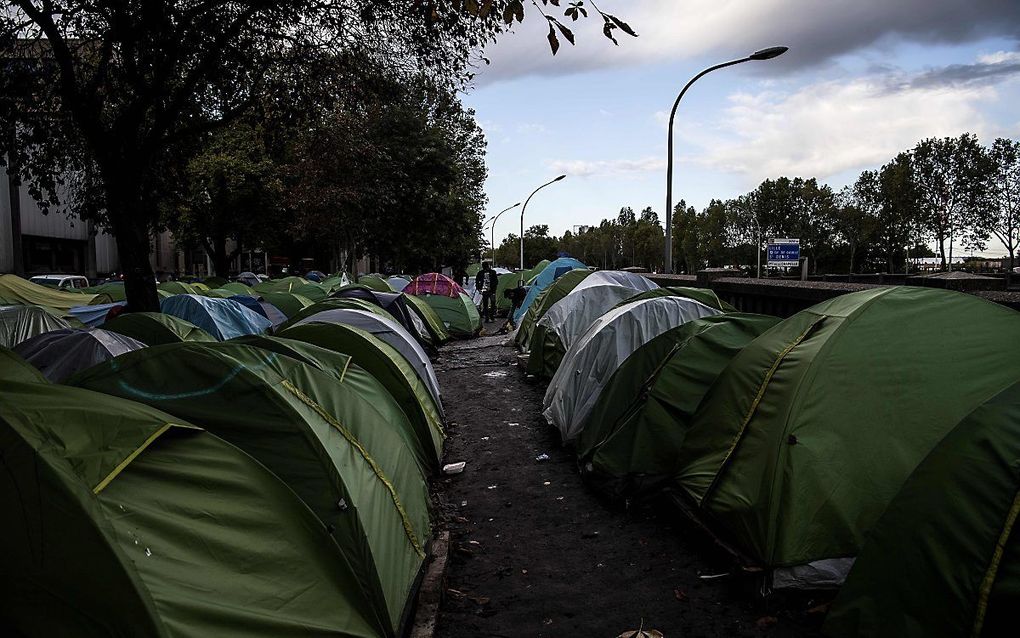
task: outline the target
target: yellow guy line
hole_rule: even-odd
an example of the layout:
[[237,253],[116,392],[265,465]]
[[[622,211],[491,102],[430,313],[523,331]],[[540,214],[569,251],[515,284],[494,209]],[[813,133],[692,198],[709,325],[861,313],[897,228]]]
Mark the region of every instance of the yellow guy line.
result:
[[98,495],[112,481],[139,455],[159,437],[167,431],[174,424],[166,423],[152,434],[136,449],[132,452],[120,463],[97,485],[93,489],[93,493]]
[[361,455],[369,465],[377,477],[384,485],[388,491],[402,521],[405,533],[410,541],[416,553],[423,559],[426,555],[414,532],[410,519],[400,501],[395,489],[376,462],[358,440],[337,420],[309,397],[284,378],[280,384],[312,409],[322,418],[339,431],[344,437]]
[[1018,491],[1014,498],[1011,508],[1008,513],[1003,529],[997,541],[995,550],[990,564],[981,583],[975,620],[971,636],[977,638],[981,633],[991,591],[994,584],[1000,562],[1009,536],[1020,512],[1020,491]]

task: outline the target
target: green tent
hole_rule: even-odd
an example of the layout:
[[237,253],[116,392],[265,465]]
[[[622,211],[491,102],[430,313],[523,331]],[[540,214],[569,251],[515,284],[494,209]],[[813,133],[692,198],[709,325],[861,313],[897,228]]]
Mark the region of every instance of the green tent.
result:
[[473,263],[466,268],[466,274],[469,279],[473,280],[477,274],[482,268],[481,264]]
[[291,292],[296,287],[303,286],[311,282],[301,277],[293,276],[289,276],[281,279],[273,279],[261,282],[252,287],[256,291],[263,294],[267,293],[282,292]]
[[240,282],[229,282],[217,287],[218,289],[232,292],[235,295],[258,296],[254,289]]
[[215,342],[216,339],[200,328],[185,320],[167,314],[147,312],[122,314],[103,324],[103,329],[111,331],[137,340],[149,346],[153,346],[181,342]]
[[[542,343],[545,339],[545,328],[537,328],[537,323],[550,307],[565,296],[585,278],[592,273],[586,269],[574,269],[560,276],[535,299],[521,320],[515,339],[516,346],[520,352],[528,352],[533,342]],[[532,337],[536,334],[541,337],[536,340]]]
[[418,438],[417,433],[402,408],[381,382],[351,360],[349,355],[298,340],[260,335],[246,335],[232,339],[229,343],[238,343],[255,347],[289,357],[318,368],[355,391],[359,396],[371,397],[372,405],[386,423],[391,424],[414,456],[423,475],[428,476],[439,469],[432,441],[424,442]]
[[62,290],[36,284],[12,274],[0,274],[0,305],[8,304],[33,305],[64,313],[74,307],[88,305],[99,305],[113,302],[110,296],[104,293],[92,294]]
[[437,469],[442,458],[443,443],[445,439],[441,406],[437,405],[425,384],[405,358],[393,347],[366,331],[344,324],[311,323],[293,327],[280,332],[277,336],[312,344],[350,356],[355,363],[378,379],[399,404],[413,427],[422,448],[426,450]]
[[360,577],[325,529],[288,486],[245,453],[213,435],[141,404],[80,389],[56,385],[8,382],[0,388],[0,427],[5,471],[0,486],[0,505],[5,511],[0,540],[7,549],[0,587],[0,613],[7,635],[39,636],[270,637],[307,634],[379,637],[392,635],[390,625],[361,586]]
[[306,307],[310,306],[313,302],[307,298],[297,294],[286,292],[262,292],[260,294],[262,299],[276,307],[288,317],[292,317]]
[[11,348],[35,336],[56,330],[66,329],[72,327],[70,323],[53,315],[42,308],[34,306],[16,306],[0,306],[0,346]]
[[614,373],[592,409],[591,414],[577,440],[577,451],[582,472],[588,480],[614,499],[644,493],[661,485],[675,474],[678,454],[696,408],[720,372],[743,347],[779,322],[778,318],[760,315],[734,313],[706,317],[685,323],[654,338],[630,355]]
[[709,522],[742,553],[763,566],[785,568],[772,574],[774,587],[819,585],[814,576],[838,583],[872,525],[912,471],[939,440],[978,405],[1020,377],[1020,357],[1004,344],[1020,343],[1020,313],[969,294],[913,287],[875,288],[837,297],[788,318],[744,348],[722,373],[698,409],[680,452],[678,484]]
[[209,291],[210,287],[203,283],[199,282],[193,282],[189,285],[199,294],[203,294]]
[[203,294],[190,284],[178,281],[169,281],[158,284],[157,288],[172,295],[185,294]]
[[228,299],[239,294],[232,290],[221,288],[212,289],[202,293],[204,296],[223,299]]
[[1019,382],[1002,391],[962,420],[932,451],[914,471],[873,528],[826,619],[825,630],[830,636],[884,636],[904,638],[1017,635],[1014,611],[1020,595],[1020,386]]
[[109,282],[98,286],[93,286],[81,289],[82,293],[99,295],[108,297],[111,303],[125,301],[126,297],[125,287],[123,282]]
[[293,287],[289,292],[306,298],[314,302],[328,298],[330,288],[321,284],[313,282],[307,284]]
[[440,345],[449,341],[451,337],[439,315],[435,311],[423,298],[413,295],[402,293],[412,311],[416,312],[425,325],[435,345]]
[[391,411],[379,410],[374,406],[390,399],[379,385],[371,395],[368,384],[337,383],[337,377],[303,362],[262,349],[235,343],[179,343],[138,350],[87,370],[69,380],[68,384],[139,401],[200,425],[248,453],[292,488],[333,534],[380,615],[389,620],[391,632],[397,633],[425,556],[425,545],[431,533],[427,485],[416,461],[398,430],[411,427]]
[[394,292],[393,290],[382,276],[374,274],[370,274],[359,277],[357,283],[367,287],[378,292]]
[[0,382],[12,381],[49,383],[48,379],[43,376],[41,372],[16,353],[0,345]]
[[[501,313],[508,312],[512,304],[509,298],[504,294],[506,290],[516,288],[521,278],[520,273],[511,273],[507,274],[500,274],[498,277],[498,283],[496,291],[496,299],[497,311]],[[524,271],[526,277],[528,271]]]
[[421,297],[439,317],[444,327],[453,338],[470,338],[478,335],[482,327],[481,318],[477,309],[471,299],[465,293],[460,293],[457,299],[441,295],[425,295]]
[[351,298],[326,298],[302,309],[278,327],[276,331],[281,331],[296,324],[302,320],[324,311],[343,308],[367,311],[382,317],[395,321],[394,317],[388,312],[376,304],[361,299]]
[[211,277],[206,277],[203,281],[206,286],[210,289],[214,289],[222,287],[224,284],[228,283],[228,280],[222,277],[216,276],[209,276]]

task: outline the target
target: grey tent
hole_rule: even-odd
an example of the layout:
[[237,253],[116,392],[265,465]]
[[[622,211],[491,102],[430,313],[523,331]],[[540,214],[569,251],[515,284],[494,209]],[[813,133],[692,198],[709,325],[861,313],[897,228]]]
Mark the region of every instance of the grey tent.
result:
[[410,364],[429,390],[437,405],[441,405],[439,383],[429,358],[413,336],[394,320],[362,310],[348,309],[336,309],[321,312],[299,321],[296,325],[302,325],[310,323],[337,323],[352,326],[369,332],[395,348]]
[[144,343],[117,333],[100,329],[77,329],[67,328],[38,335],[21,343],[14,348],[15,352],[42,372],[45,377],[51,381],[59,383],[76,373],[125,353],[146,347]]
[[0,346],[11,348],[24,341],[34,336],[55,330],[70,328],[70,323],[52,315],[45,310],[37,306],[14,305],[12,306],[0,306]]

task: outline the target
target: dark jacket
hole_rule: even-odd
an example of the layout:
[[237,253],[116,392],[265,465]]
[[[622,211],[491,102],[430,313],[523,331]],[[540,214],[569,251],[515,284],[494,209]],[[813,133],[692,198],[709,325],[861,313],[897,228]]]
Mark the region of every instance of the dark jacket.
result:
[[489,278],[489,292],[494,294],[497,289],[499,281],[499,275],[493,270],[480,270],[476,276],[475,283],[476,290],[481,291],[484,285],[486,274]]

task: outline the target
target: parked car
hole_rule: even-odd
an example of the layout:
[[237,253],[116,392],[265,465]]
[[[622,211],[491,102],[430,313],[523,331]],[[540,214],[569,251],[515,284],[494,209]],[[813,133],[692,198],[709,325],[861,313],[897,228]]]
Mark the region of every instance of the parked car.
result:
[[89,282],[87,278],[79,275],[57,274],[46,274],[33,276],[29,279],[32,283],[58,289],[80,289],[89,287]]

